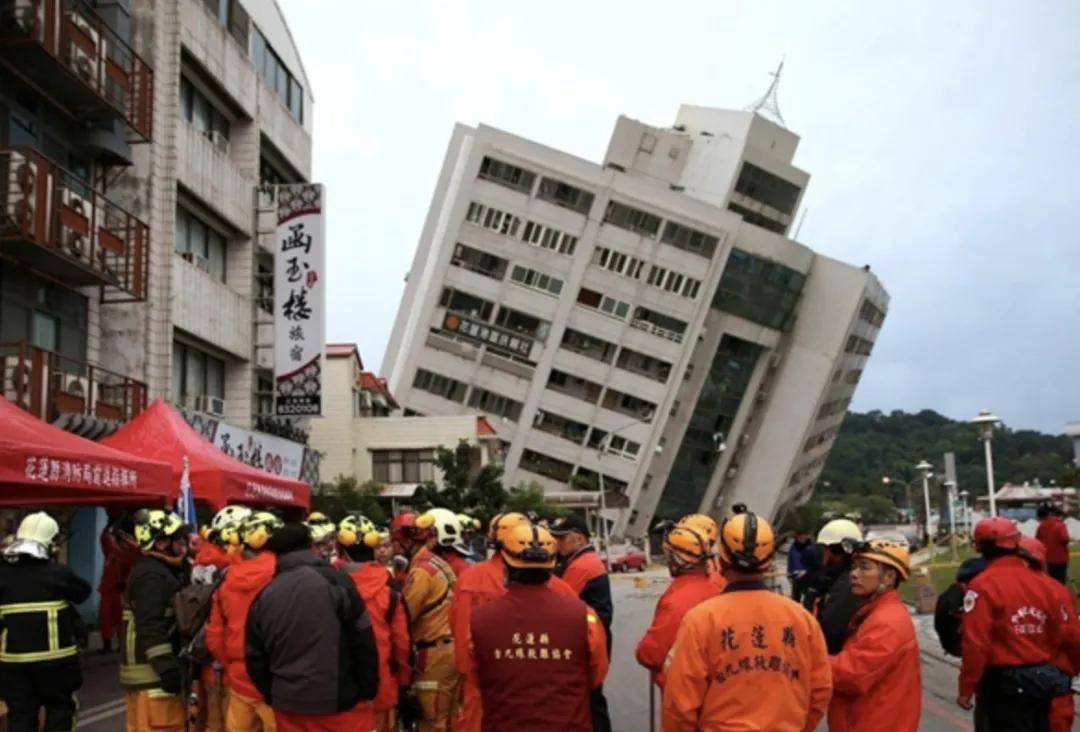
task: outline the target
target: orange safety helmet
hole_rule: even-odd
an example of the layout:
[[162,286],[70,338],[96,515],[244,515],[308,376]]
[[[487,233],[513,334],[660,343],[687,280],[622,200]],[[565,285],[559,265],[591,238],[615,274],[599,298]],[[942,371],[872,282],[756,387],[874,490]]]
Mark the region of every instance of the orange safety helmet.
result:
[[706,514],[690,514],[681,518],[676,525],[678,527],[688,527],[706,539],[710,547],[715,546],[719,533],[719,528],[715,520]]
[[489,543],[496,548],[500,548],[512,530],[519,526],[530,526],[531,522],[524,514],[516,512],[509,512],[494,516],[489,524],[488,535]]
[[557,552],[556,543],[550,532],[545,528],[528,523],[519,523],[506,531],[505,536],[501,543],[500,552],[506,564],[510,567],[520,569],[554,569]]
[[719,544],[719,554],[722,562],[740,571],[751,573],[759,573],[767,571],[770,566],[775,549],[775,536],[769,522],[748,511],[725,519],[720,529]]
[[703,564],[713,556],[712,542],[694,526],[680,523],[666,533],[663,543],[663,551],[679,565],[688,566]]
[[893,568],[899,573],[901,581],[907,580],[910,573],[910,553],[906,544],[888,539],[874,539],[858,547],[853,556],[866,558]]
[[392,540],[400,542],[404,541],[419,542],[427,541],[435,535],[434,528],[434,518],[429,515],[408,511],[395,516],[390,524],[390,533]]

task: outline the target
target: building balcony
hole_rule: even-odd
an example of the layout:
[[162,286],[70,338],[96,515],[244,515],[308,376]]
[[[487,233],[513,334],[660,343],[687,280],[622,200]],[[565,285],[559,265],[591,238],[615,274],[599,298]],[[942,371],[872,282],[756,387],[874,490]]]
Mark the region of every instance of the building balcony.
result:
[[26,342],[0,342],[0,380],[4,397],[40,419],[85,436],[99,437],[112,431],[141,412],[146,407],[148,390],[145,383],[101,368],[89,363],[40,348]]
[[229,224],[246,234],[250,234],[254,224],[255,181],[244,177],[229,155],[228,140],[214,141],[191,124],[181,119],[178,123],[178,178],[182,184],[196,194],[202,202],[224,218]]
[[152,133],[153,107],[153,73],[146,63],[116,31],[99,16],[85,0],[9,0],[0,7],[0,57],[9,72],[26,82],[80,119],[121,119],[140,141],[150,141]]
[[100,286],[102,302],[129,302],[146,300],[150,231],[147,224],[93,189],[80,178],[32,149],[0,150],[0,251],[49,276],[73,287]]

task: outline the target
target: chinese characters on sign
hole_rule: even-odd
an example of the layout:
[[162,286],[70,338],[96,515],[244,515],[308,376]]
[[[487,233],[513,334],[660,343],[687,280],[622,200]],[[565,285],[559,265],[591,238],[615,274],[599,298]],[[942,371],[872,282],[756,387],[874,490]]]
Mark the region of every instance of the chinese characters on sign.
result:
[[25,463],[25,477],[29,480],[50,484],[81,485],[93,487],[118,488],[138,488],[138,476],[136,471],[103,464],[66,460],[51,459],[44,456],[27,456]]
[[322,412],[322,377],[325,335],[325,263],[324,194],[321,184],[305,184],[276,185],[277,219],[274,281],[275,352],[275,414],[279,416],[320,416]]

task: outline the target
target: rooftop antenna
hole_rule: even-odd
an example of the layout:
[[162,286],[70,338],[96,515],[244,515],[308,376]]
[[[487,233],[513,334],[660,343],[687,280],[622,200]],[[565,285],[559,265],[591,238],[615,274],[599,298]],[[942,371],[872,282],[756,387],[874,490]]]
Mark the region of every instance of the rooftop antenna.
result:
[[757,113],[768,113],[786,129],[786,125],[778,104],[778,87],[784,65],[784,56],[781,61],[775,72],[769,73],[773,78],[768,88],[762,97],[744,109]]

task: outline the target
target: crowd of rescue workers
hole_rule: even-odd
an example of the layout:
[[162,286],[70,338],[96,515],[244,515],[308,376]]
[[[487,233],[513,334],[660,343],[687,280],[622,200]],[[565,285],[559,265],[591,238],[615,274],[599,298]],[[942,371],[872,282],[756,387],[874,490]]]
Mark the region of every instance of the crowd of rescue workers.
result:
[[[444,509],[398,513],[384,529],[358,513],[333,521],[318,512],[291,524],[271,512],[230,505],[197,533],[170,510],[143,510],[116,518],[101,537],[106,559],[98,620],[105,651],[117,639],[127,732],[299,730],[534,732],[604,732],[613,729],[603,687],[612,651],[613,602],[609,578],[584,518],[574,514],[551,520],[515,513],[496,514],[483,532],[479,520]],[[814,731],[826,716],[830,731],[918,730],[922,705],[920,649],[910,611],[897,593],[912,571],[907,542],[864,538],[859,526],[846,519],[832,520],[815,537],[797,535],[789,553],[790,599],[769,587],[778,539],[767,520],[740,506],[720,523],[696,513],[664,527],[662,550],[671,577],[635,657],[651,674],[663,732],[706,730]],[[1041,506],[1039,538],[1023,537],[1014,522],[997,516],[977,523],[971,540],[980,557],[964,562],[955,585],[940,597],[935,625],[945,649],[962,658],[957,705],[975,711],[975,730],[1070,730],[1073,720],[1071,677],[1080,670],[1080,628],[1065,575],[1069,535],[1059,511]],[[25,517],[0,561],[0,696],[7,705],[9,732],[75,729],[82,676],[79,654],[81,620],[74,607],[88,599],[92,587],[56,558],[62,538],[56,519],[40,511]],[[655,720],[644,718],[630,732],[653,729]]]

